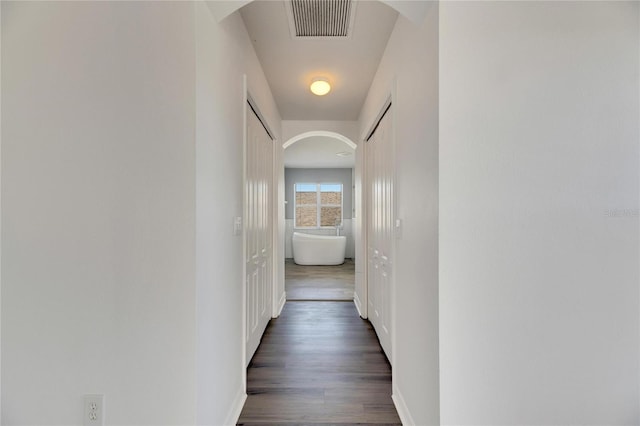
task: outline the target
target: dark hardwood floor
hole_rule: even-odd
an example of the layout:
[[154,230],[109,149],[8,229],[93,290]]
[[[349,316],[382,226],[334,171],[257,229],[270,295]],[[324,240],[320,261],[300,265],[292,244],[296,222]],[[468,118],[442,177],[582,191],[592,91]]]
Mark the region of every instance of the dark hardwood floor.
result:
[[296,265],[292,259],[287,259],[285,263],[285,288],[287,300],[353,300],[355,285],[355,266],[353,259],[346,259],[344,264],[333,266],[310,266]]
[[391,398],[391,369],[369,322],[360,318],[352,302],[306,301],[287,301],[280,317],[271,321],[265,332],[261,343],[248,369],[247,393],[248,397],[238,423],[245,426],[286,425],[401,425]]

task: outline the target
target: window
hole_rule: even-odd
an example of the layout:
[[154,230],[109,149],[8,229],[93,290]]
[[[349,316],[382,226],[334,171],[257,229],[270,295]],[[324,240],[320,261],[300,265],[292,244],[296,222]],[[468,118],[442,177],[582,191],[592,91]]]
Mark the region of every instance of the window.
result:
[[294,208],[295,212],[294,227],[299,228],[307,228],[334,227],[341,224],[342,220],[342,184],[320,183],[315,184],[303,183],[296,183],[294,186],[295,197],[294,198]]

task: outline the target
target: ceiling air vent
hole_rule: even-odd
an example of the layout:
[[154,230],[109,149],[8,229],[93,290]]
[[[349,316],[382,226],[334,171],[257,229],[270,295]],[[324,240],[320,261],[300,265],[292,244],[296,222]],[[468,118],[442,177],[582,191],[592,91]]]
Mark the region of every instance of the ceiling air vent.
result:
[[350,37],[355,14],[355,2],[352,0],[290,0],[286,1],[292,38],[303,38]]

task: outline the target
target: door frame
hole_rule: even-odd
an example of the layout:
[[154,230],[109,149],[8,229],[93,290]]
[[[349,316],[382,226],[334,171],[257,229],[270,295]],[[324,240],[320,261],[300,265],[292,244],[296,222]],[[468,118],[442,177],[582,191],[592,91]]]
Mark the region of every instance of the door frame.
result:
[[[278,209],[278,213],[274,218],[274,226],[277,233],[278,242],[280,251],[274,267],[274,271],[279,271],[276,275],[278,280],[274,281],[274,288],[283,287],[282,299],[274,309],[274,318],[278,316],[282,309],[286,300],[286,292],[284,291],[285,279],[284,273],[285,267],[285,236],[286,232],[285,213],[285,180],[284,173],[285,169],[284,160],[284,150],[297,142],[310,137],[319,136],[333,138],[339,140],[356,151],[360,145],[356,143],[350,138],[339,132],[332,130],[307,130],[288,138],[284,143],[280,144],[276,147],[277,151],[278,164],[274,169],[274,177],[277,181],[278,185],[277,197],[275,204]],[[354,233],[354,241],[357,247],[357,240]],[[357,167],[357,162],[353,167]],[[356,182],[352,182],[352,187],[355,183]]]
[[[354,236],[354,241],[356,257],[355,262],[356,279],[354,291],[354,303],[359,314],[362,319],[368,319],[368,279],[367,234],[366,203],[367,197],[366,192],[367,170],[366,166],[367,150],[365,138],[361,138],[356,149],[355,178],[354,186],[356,210],[356,218],[357,222],[354,227],[359,231]],[[359,278],[362,283],[362,300],[358,295],[357,291]]]

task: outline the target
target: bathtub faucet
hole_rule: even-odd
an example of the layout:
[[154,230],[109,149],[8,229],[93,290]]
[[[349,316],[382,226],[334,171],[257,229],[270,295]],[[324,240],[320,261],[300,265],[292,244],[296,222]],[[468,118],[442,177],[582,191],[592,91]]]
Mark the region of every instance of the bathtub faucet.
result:
[[335,223],[336,233],[337,236],[340,236],[340,232],[343,227],[342,225],[342,221],[340,219],[336,219]]

